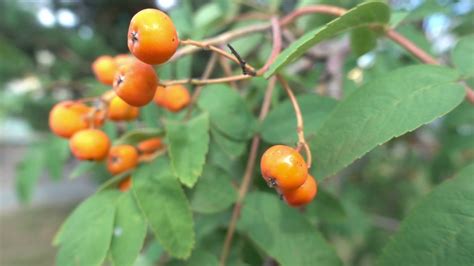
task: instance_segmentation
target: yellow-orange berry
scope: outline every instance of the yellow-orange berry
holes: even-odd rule
[[[133,55],[140,60],[148,64],[161,64],[167,61],[175,52],[178,46],[179,42],[175,27],[168,15],[161,11],[156,9],[144,9],[134,15],[130,23],[128,33],[128,48]]]
[[[190,103],[191,97],[189,91],[182,85],[178,84],[176,85],[172,85],[164,87],[158,85],[154,98],[154,102],[159,106],[163,107],[172,112],[178,112],[185,108]]]
[[[129,176],[127,177],[119,183],[119,190],[122,192],[126,192],[131,188],[132,184],[132,180],[131,176]]]
[[[294,190],[284,191],[283,194],[283,199],[291,206],[296,207],[300,207],[305,205],[311,202],[317,193],[317,183],[315,179],[309,174],[305,182],[301,186]]]
[[[103,131],[95,129],[87,129],[76,132],[71,138],[69,142],[70,148],[72,152],[75,157],[81,160],[91,160],[98,161],[102,160],[106,158],[111,144],[110,140],[106,134]]]
[[[101,82],[107,85],[112,85],[114,80],[115,74],[117,70],[117,66],[116,62],[113,57],[105,55],[97,58],[92,64],[92,69],[97,79]]]
[[[114,94],[111,98],[109,94],[103,97],[110,97],[110,98],[108,102],[108,110],[107,115],[108,119],[112,120],[113,121],[127,121],[136,119],[139,115],[139,108],[130,105],[123,100]]]
[[[50,112],[49,117],[49,125],[52,132],[57,135],[64,138],[69,138],[75,133],[80,130],[87,128],[89,123],[87,121],[86,116],[90,110],[90,108],[82,103],[78,103],[71,101],[66,101],[58,103],[54,106]]]
[[[116,74],[114,84],[114,89],[117,95],[128,104],[136,107],[140,107],[145,105],[153,99],[159,80],[153,68],[149,65],[141,62],[137,60],[133,60],[132,62],[120,66]]]
[[[109,152],[107,160],[107,168],[110,173],[114,175],[124,172],[133,168],[138,164],[138,153],[136,148],[131,145],[119,145],[111,147]]]
[[[282,191],[295,189],[301,186],[306,180],[308,173],[307,166],[304,159],[299,152],[298,152],[293,148],[282,145],[275,145],[266,150],[262,156],[261,161],[261,168],[262,176],[270,186],[275,186]]]
[[[157,137],[156,138],[152,138],[142,141],[138,143],[137,148],[141,154],[146,154],[152,153],[159,149],[163,146],[161,138]]]

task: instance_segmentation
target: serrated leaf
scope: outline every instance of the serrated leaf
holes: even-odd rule
[[[380,258],[378,265],[445,265],[462,266],[474,265],[474,209],[474,163],[465,168],[455,177],[444,182],[421,201],[408,215],[402,222],[399,230],[385,248]]]
[[[25,203],[30,201],[35,187],[39,178],[42,173],[45,162],[45,157],[43,153],[42,146],[37,144],[31,146],[23,160],[17,165],[16,173],[15,184],[17,195],[21,202]]]
[[[279,200],[277,195],[272,195],[265,193],[255,192],[248,195],[245,202],[238,225],[239,231],[249,237],[257,246],[283,266],[306,265],[314,265],[315,261],[319,265],[342,265],[340,261],[332,247],[328,245],[322,236],[298,211],[287,206],[283,201]]]
[[[210,117],[211,125],[227,136],[237,140],[247,140],[252,136],[254,127],[256,122],[255,119],[247,108],[245,102],[239,94],[239,93],[231,89],[228,85],[220,84],[206,86],[203,90],[199,98],[198,103],[199,108],[208,112]]]
[[[222,133],[215,129],[211,129],[211,133],[212,141],[213,139],[225,153],[232,159],[234,159],[242,155],[246,149],[247,143],[244,141],[240,141],[232,139],[227,136],[223,135]]]
[[[377,41],[377,37],[375,32],[367,27],[360,27],[352,30],[350,35],[351,47],[353,53],[357,56],[361,56],[366,53],[372,50],[376,47]]]
[[[355,28],[369,26],[382,26],[388,23],[390,16],[390,12],[389,8],[385,3],[379,2],[365,2],[351,9],[341,16],[333,20],[321,28],[314,30],[304,35],[294,42],[279,55],[269,69],[264,75],[265,78],[268,78],[285,66],[299,58],[309,49],[318,43],[326,39],[331,38],[340,33]]]
[[[177,179],[172,175],[169,163],[165,158],[160,158],[159,160],[150,164],[140,167],[136,172],[134,176],[134,182],[132,189],[138,204],[156,237],[160,243],[171,256],[178,258],[186,258],[190,256],[195,240],[194,241],[193,219],[188,201]]]
[[[208,165],[204,168],[203,174],[198,183],[197,183],[192,195],[191,204],[193,211],[204,213],[214,213],[222,211],[231,206],[235,201],[237,197],[236,188],[233,187],[231,182],[232,178],[226,173],[224,171],[212,166]]]
[[[286,100],[280,104],[270,112],[262,123],[261,136],[266,142],[273,143],[293,145],[297,142],[296,125],[296,116],[290,100]],[[323,97],[313,94],[305,94],[297,97],[297,100],[300,106],[305,125],[304,129],[306,138],[310,138],[314,137],[317,130],[331,111],[336,105],[338,101],[327,97]]]
[[[339,199],[332,194],[322,188],[318,187],[316,199],[311,202],[306,208],[305,216],[312,220],[321,221],[328,223],[338,222],[346,217],[346,213],[344,208]]]
[[[183,184],[189,187],[193,187],[200,175],[201,175],[209,145],[209,117],[207,113],[204,113],[186,122],[182,122],[168,121],[166,124],[166,136],[169,147],[169,154],[174,173]]]
[[[163,129],[159,128],[139,128],[141,129],[137,129],[129,131],[114,142],[114,145],[125,144],[129,144],[133,145],[136,144],[141,141],[144,140],[155,137],[161,137],[165,134],[164,133]]]
[[[453,63],[460,71],[463,75],[470,76],[474,76],[474,35],[469,35],[461,38],[452,52],[451,58]]]
[[[118,266],[129,266],[133,265],[141,250],[146,235],[147,225],[145,220],[137,206],[131,192],[122,193],[122,194],[116,204],[116,210],[113,235],[109,251],[112,264]]]
[[[462,86],[455,82],[459,76],[457,72],[449,68],[427,65],[417,65],[398,69],[386,75],[371,81],[351,94],[339,104],[327,118],[318,131],[315,138],[311,143],[315,166],[312,170],[318,179],[333,174],[377,146],[393,138],[415,129],[449,112],[462,102],[465,94]]]
[[[114,191],[105,191],[94,195],[89,198],[80,205],[65,222],[56,237],[55,243],[60,245],[55,264],[63,266],[72,265],[89,265],[87,266],[101,265],[105,259],[109,248],[114,226],[115,210],[115,203],[120,192]]]

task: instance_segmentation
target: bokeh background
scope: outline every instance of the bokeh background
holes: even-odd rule
[[[126,34],[129,21],[135,12],[148,7],[159,8],[168,12],[176,23],[180,37],[206,38],[234,27],[233,20],[237,15],[250,12],[267,15],[272,12],[284,13],[304,5],[326,3],[350,8],[361,1],[341,0],[242,0],[234,1],[134,0],[0,0],[0,265],[54,265],[55,250],[50,244],[56,230],[77,202],[93,193],[99,181],[108,176],[96,170],[96,176],[84,173],[70,157],[66,141],[53,137],[48,131],[48,113],[52,105],[61,100],[97,95],[105,91],[107,87],[97,82],[90,69],[91,62],[100,55],[126,53]],[[376,149],[332,180],[330,185],[344,205],[344,216],[337,210],[327,210],[328,222],[321,227],[348,265],[371,265],[373,257],[397,228],[399,221],[418,199],[429,191],[437,184],[474,159],[474,117],[473,108],[463,104],[447,116]],[[382,40],[374,50],[359,56],[349,52],[348,35],[322,44],[322,47],[337,47],[328,52],[318,53],[291,66],[289,71],[298,72],[300,86],[339,98],[341,91],[347,93],[379,74],[402,65],[411,64],[417,61],[395,45]],[[470,0],[449,1],[395,0],[389,2],[396,12],[394,18],[404,19],[398,30],[430,53],[445,60],[460,36],[474,33],[474,2]],[[260,62],[259,52],[268,49],[257,39],[236,45],[249,60]],[[319,16],[300,20],[295,27],[295,35],[328,22],[329,17]],[[208,54],[200,53],[195,56],[187,75],[198,76]]]

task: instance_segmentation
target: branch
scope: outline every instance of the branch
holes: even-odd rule
[[[226,83],[234,81],[246,80],[251,78],[254,76],[241,74],[239,75],[219,78],[209,79],[186,79],[176,80],[164,81],[162,82],[163,86],[167,86],[179,84],[183,84],[202,85],[211,84],[222,83]]]
[[[237,222],[239,217],[243,202],[247,193],[252,180],[257,154],[260,142],[260,135],[255,135],[252,140],[251,147],[247,163],[244,175],[238,192],[238,196],[235,205],[233,209],[232,215],[226,235],[220,259],[220,266],[224,266],[230,251],[231,245]],[[268,113],[270,106],[272,95],[275,85],[275,78],[271,78],[267,87],[261,109],[259,116],[259,121],[263,121]]]
[[[271,53],[265,64],[262,68],[257,71],[257,75],[263,75],[274,61],[280,52],[281,51],[282,43],[281,29],[278,21],[276,17],[273,17],[271,20],[273,41],[272,42],[273,45]]]
[[[189,119],[191,116],[193,107],[202,90],[203,86],[201,84],[200,86],[196,86],[196,87],[191,97],[190,103],[188,107],[187,112],[185,116],[185,120]],[[212,54],[207,64],[203,74],[202,75],[202,79],[205,79],[209,78],[213,71],[215,67],[217,61],[218,55],[216,54]]]
[[[281,75],[277,74],[277,77],[279,81],[282,85],[286,91],[289,97],[294,108],[295,113],[297,121],[297,127],[298,143],[297,148],[298,152],[302,146],[305,150],[307,162],[307,168],[311,167],[312,158],[310,149],[305,139],[304,132],[304,125],[302,113],[299,105],[293,92],[291,88],[287,82]]]

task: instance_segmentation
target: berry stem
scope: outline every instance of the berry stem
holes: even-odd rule
[[[247,163],[244,175],[242,179],[242,182],[239,188],[238,195],[236,202],[234,206],[231,219],[229,224],[220,259],[220,266],[224,266],[230,251],[231,245],[237,222],[239,217],[243,202],[250,186],[252,179],[257,156],[257,154],[260,142],[260,135],[255,135],[252,140],[251,147]],[[259,116],[259,121],[263,121],[269,111],[273,92],[275,85],[275,79],[273,76],[269,81],[261,108]]]
[[[304,132],[304,123],[302,113],[300,107],[292,90],[287,81],[283,77],[283,76],[277,73],[277,78],[284,88],[287,93],[294,108],[295,113],[297,121],[297,130],[296,128],[298,139],[298,143],[296,148],[298,151],[304,147],[307,161],[307,167],[309,168],[311,167],[312,159],[310,148],[305,139]]]

